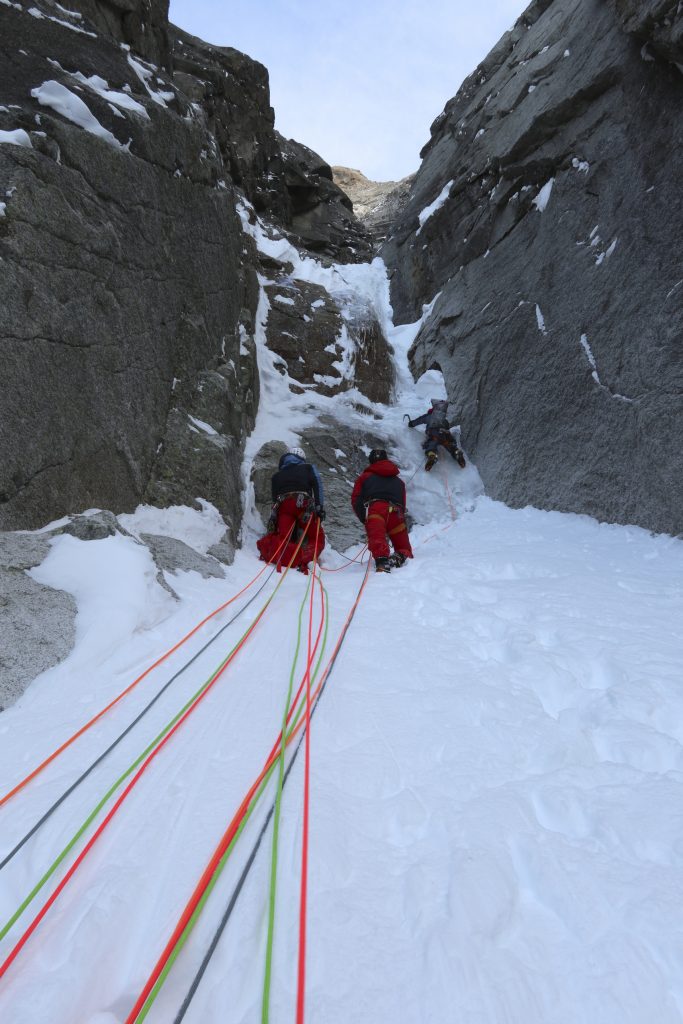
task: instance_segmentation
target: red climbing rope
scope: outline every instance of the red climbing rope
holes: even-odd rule
[[[124,1024],[135,1024],[157,982],[212,879],[226,851],[232,842],[256,792],[272,765],[279,756],[279,747],[284,735],[281,731],[261,771],[246,795],[214,852],[184,909],[165,947],[136,1002]],[[287,747],[291,744],[304,725],[310,725],[310,710],[315,704],[330,674],[369,578],[369,561],[364,578],[354,602],[342,627],[336,644],[319,681],[313,692],[307,695],[307,716],[300,719],[285,740]],[[324,620],[323,613],[316,643],[308,659],[302,683],[292,704],[287,722],[294,712],[303,686],[307,684],[310,690],[310,672]],[[299,986],[302,993],[305,988],[305,959],[300,956]]]
[[[281,731],[260,773],[248,791],[211,857],[200,879],[192,893],[166,945],[124,1023],[134,1024],[144,1007],[150,994],[155,986],[209,884],[220,862],[235,836],[242,821],[248,812],[251,801],[271,767],[279,756],[283,735]],[[308,678],[310,686],[310,673],[324,625],[324,594],[321,588],[322,613],[315,644],[311,649],[312,616],[313,596],[317,577],[314,560],[309,625],[309,642],[306,666],[302,686]],[[287,746],[293,741],[304,722],[303,717],[284,741]],[[288,722],[296,706],[296,698],[287,717]]]
[[[298,988],[297,1001],[297,1024],[303,1024],[305,979],[306,922],[307,900],[308,854],[310,787],[310,753],[311,691],[311,652],[313,605],[311,592],[311,602],[309,610],[307,663],[305,679],[306,689],[305,736],[303,816],[302,869],[301,880],[299,937]]]
[[[370,561],[368,561],[364,578],[355,600],[345,621],[334,649],[321,678],[313,694],[307,693],[306,720],[306,757],[304,799],[304,811],[302,853],[302,867],[300,901],[299,942],[297,990],[296,1024],[304,1024],[306,976],[306,936],[308,872],[309,818],[309,806],[310,788],[309,784],[310,766],[310,708],[317,700],[333,667],[347,631],[354,616],[368,580]],[[308,681],[310,690],[310,677]]]
[[[269,567],[267,563],[250,582],[246,584],[240,591],[205,617],[190,630],[184,637],[171,647],[103,708],[48,756],[34,769],[0,799],[0,808],[35,778],[54,760],[116,705],[156,668],[160,665],[191,638],[209,621],[230,605],[249,589]],[[289,538],[289,533],[278,550],[277,555],[281,551]]]
[[[220,864],[221,860],[235,836],[242,820],[248,811],[250,803],[271,766],[279,756],[279,744],[282,738],[281,732],[261,772],[244,799],[203,874],[146,986],[130,1014],[126,1019],[125,1024],[134,1024],[145,1008],[148,998],[185,930]],[[370,562],[368,561],[364,577],[355,600],[341,630],[336,644],[318,684],[311,695],[311,706],[315,706],[334,666],[336,660],[369,578],[369,570]],[[286,746],[290,745],[305,723],[302,716],[286,739]],[[292,704],[288,718],[294,713],[302,687],[300,686],[297,696]],[[305,683],[307,677],[305,673],[301,685]]]
[[[434,539],[438,537],[440,533],[445,532],[452,528],[455,524],[455,520],[454,520],[442,527],[437,531],[433,534],[426,538],[420,543],[423,545]]]
[[[366,543],[359,553],[351,559],[347,558],[346,560],[346,564],[335,568],[330,568],[320,565],[321,569],[326,572],[337,572],[347,568],[360,560],[362,564],[362,557],[367,550],[367,545]]]
[[[4,975],[25,944],[72,877],[93,846],[148,767],[170,739],[201,702],[243,647],[263,617],[272,599],[271,595],[229,656],[213,675],[205,687],[160,742],[147,757],[81,852],[44,905],[31,922],[0,966],[0,979]],[[283,580],[297,555],[305,536],[305,531],[283,575]]]

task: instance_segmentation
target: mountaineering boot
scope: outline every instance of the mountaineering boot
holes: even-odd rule
[[[437,453],[433,451],[429,451],[427,455],[425,466],[425,471],[429,472],[433,467],[437,461],[438,457]]]
[[[407,556],[399,552],[395,552],[389,557],[388,561],[391,568],[400,568],[405,564],[407,560]]]
[[[451,453],[453,458],[458,464],[461,468],[465,468],[466,462],[463,452],[458,448],[454,448]]]
[[[391,562],[389,557],[381,557],[375,559],[376,572],[390,573],[391,569]]]

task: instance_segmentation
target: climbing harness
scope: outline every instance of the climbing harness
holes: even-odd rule
[[[402,505],[388,502],[384,499],[373,499],[365,504],[366,514],[366,522],[371,519],[375,519],[384,522],[384,516],[376,513],[370,512],[370,507],[377,502],[381,502],[387,504],[387,516],[394,512],[399,513],[402,518],[402,522],[396,527],[389,531],[389,536],[399,533],[406,529],[405,522],[405,510]]]
[[[394,502],[390,502],[383,498],[374,498],[366,502],[364,506],[367,513],[371,505],[377,502],[387,503],[388,507],[387,512],[397,511],[405,515],[405,509],[403,505]]]
[[[305,523],[311,516],[315,508],[315,501],[314,497],[306,492],[299,491],[281,492],[273,504],[271,512],[271,518],[276,517],[281,504],[286,498],[295,497],[297,510],[305,509],[305,513],[302,518]]]
[[[409,532],[405,520],[405,511],[403,506],[398,504],[386,502],[385,499],[373,499],[365,504],[366,510],[366,523],[372,520],[380,521],[386,529],[386,521],[384,516],[370,511],[370,507],[377,502],[381,501],[387,505],[387,516],[395,512],[400,514],[400,522],[390,529],[386,530],[388,536],[392,539],[400,534]]]

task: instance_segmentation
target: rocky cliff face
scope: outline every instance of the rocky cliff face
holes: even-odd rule
[[[69,14],[74,9],[85,17],[92,28],[99,34],[131,47],[142,57],[172,71],[172,62],[168,20],[169,0],[80,0],[69,4],[68,10],[55,4],[34,8],[49,18],[56,18],[56,23],[80,24],[80,19]]]
[[[683,59],[683,21],[681,17],[681,6],[679,0],[610,0],[627,32],[631,33],[646,46],[666,59],[680,66]],[[647,57],[647,50],[643,56]]]
[[[352,201],[354,214],[371,234],[376,242],[384,240],[391,225],[400,215],[408,201],[415,174],[410,175],[398,181],[376,182],[369,179],[358,170],[339,166],[332,166],[334,181]]]
[[[165,0],[82,0],[69,11],[51,0],[0,4],[0,325],[4,356],[0,395],[0,528],[25,528],[93,505],[123,511],[143,500],[164,504],[209,499],[229,524],[222,552],[228,558],[240,527],[243,442],[255,422],[259,388],[255,335],[261,328],[292,388],[332,396],[355,389],[372,401],[387,401],[393,378],[386,341],[367,307],[331,297],[315,280],[292,280],[291,265],[258,252],[235,207],[276,225],[295,251],[314,253],[321,264],[364,261],[392,222],[383,253],[392,271],[392,302],[398,320],[414,320],[431,304],[412,354],[415,373],[437,364],[443,369],[466,448],[479,466],[490,493],[511,503],[579,511],[674,532],[682,530],[683,447],[680,442],[683,281],[679,254],[683,13],[677,0],[535,0],[437,118],[415,182],[375,183],[343,167],[333,172],[317,154],[275,132],[266,69],[234,49],[210,46],[168,24]],[[265,282],[266,319],[258,322],[259,274]]]
[[[287,230],[293,241],[305,249],[341,262],[356,262],[366,257],[371,246],[368,235],[353,215],[350,202],[344,192],[333,183],[331,169],[318,154],[295,140],[286,140],[274,128],[275,116],[269,100],[268,73],[265,67],[233,48],[212,46],[170,25],[174,71],[173,81],[203,114],[224,168],[233,184],[246,196],[256,212]]]
[[[411,353],[415,374],[438,364],[445,374],[455,420],[462,423],[464,445],[479,468],[489,493],[510,503],[581,512],[674,533],[683,531],[683,274],[680,257],[680,227],[683,211],[683,85],[681,41],[683,11],[675,1],[536,0],[464,84],[435,122],[407,206],[394,225],[382,252],[392,271],[392,303],[402,322],[418,319],[425,303],[433,303]]]
[[[19,6],[2,9],[2,91],[0,171],[5,207],[0,226],[1,283],[0,330],[5,343],[0,430],[0,516],[3,527],[32,527],[64,513],[96,505],[122,510],[134,506],[163,472],[169,429],[174,443],[178,415],[188,441],[192,425],[178,389],[196,387],[200,374],[208,368],[228,378],[230,359],[240,373],[239,325],[254,305],[254,277],[243,263],[240,225],[204,120],[165,74],[102,35],[83,17],[69,22],[47,4],[38,18]],[[209,463],[219,462],[227,479],[236,471],[242,427],[218,452],[199,434],[197,446]],[[233,520],[239,509],[225,485],[215,497],[226,517]],[[179,474],[178,487],[191,501],[199,494]]]
[[[47,0],[32,5],[15,2],[0,5],[0,328],[4,356],[0,395],[0,528],[27,528],[92,505],[124,511],[141,501],[193,503],[199,495],[215,503],[225,517],[233,543],[241,518],[240,472],[244,438],[253,424],[259,395],[253,333],[258,294],[255,247],[244,234],[234,206],[240,194],[282,227],[296,244],[341,262],[358,260],[369,251],[369,241],[323,160],[307,148],[282,140],[275,131],[265,68],[232,49],[211,47],[168,25],[164,0],[82,0],[67,10]]]

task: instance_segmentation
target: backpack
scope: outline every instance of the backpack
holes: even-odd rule
[[[427,424],[428,431],[449,431],[450,425],[447,416],[448,402],[445,400],[433,400],[430,415]]]

